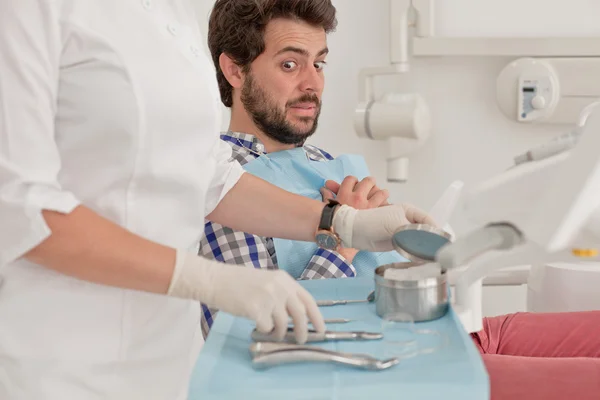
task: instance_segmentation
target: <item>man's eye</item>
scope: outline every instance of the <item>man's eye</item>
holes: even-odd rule
[[[322,61],[314,63],[315,68],[320,71],[320,70],[324,69],[327,63],[325,61]]]
[[[284,70],[292,70],[297,66],[296,62],[292,61],[287,61],[283,63],[282,66]]]

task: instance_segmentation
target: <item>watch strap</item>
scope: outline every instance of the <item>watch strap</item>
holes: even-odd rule
[[[318,229],[323,230],[333,231],[332,227],[333,223],[333,219],[335,212],[335,208],[341,204],[334,200],[329,200],[323,209]]]

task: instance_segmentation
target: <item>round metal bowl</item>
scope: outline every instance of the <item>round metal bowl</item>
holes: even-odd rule
[[[449,305],[447,275],[444,269],[439,277],[426,278],[418,280],[392,280],[384,278],[384,274],[387,269],[394,268],[404,269],[426,264],[418,261],[418,263],[396,263],[384,265],[377,268],[374,275],[375,285],[374,300],[376,304],[376,314],[383,318],[392,314],[409,314],[415,322],[430,321],[440,318],[447,313]]]

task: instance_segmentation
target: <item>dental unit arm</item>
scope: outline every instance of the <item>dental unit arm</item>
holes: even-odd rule
[[[496,270],[517,265],[565,261],[582,261],[571,250],[597,248],[600,237],[600,109],[598,101],[585,109],[582,113],[579,125],[576,130],[530,152],[539,156],[528,161],[525,156],[515,159],[517,165],[501,174],[486,181],[464,196],[463,209],[465,217],[482,227],[445,246],[437,253],[437,262],[450,273],[456,270],[454,308],[468,331],[472,332],[482,330],[481,305],[481,280]]]

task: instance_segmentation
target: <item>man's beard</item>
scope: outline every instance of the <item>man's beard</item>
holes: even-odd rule
[[[272,102],[267,94],[254,80],[252,74],[247,74],[241,94],[241,102],[257,127],[266,135],[277,142],[285,144],[301,145],[316,131],[321,108],[320,102],[318,98],[315,94],[305,94],[298,98],[286,104],[286,110],[290,107],[300,103],[306,103],[310,102],[315,104],[316,110],[314,117],[299,117],[300,121],[305,122],[312,122],[312,126],[307,130],[296,127],[287,121],[285,113],[278,109],[276,105]]]

